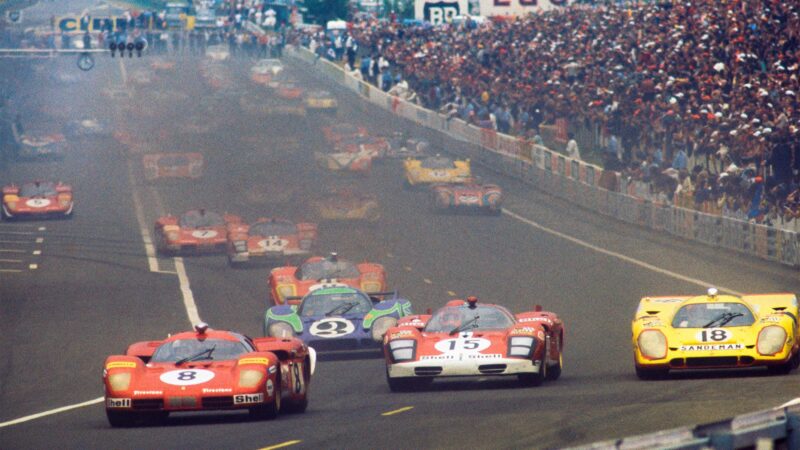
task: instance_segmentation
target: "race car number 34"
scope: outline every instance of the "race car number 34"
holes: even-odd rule
[[[355,331],[355,326],[351,321],[341,318],[326,318],[313,323],[310,328],[309,331],[312,335],[324,338],[333,338],[349,334]]]
[[[195,385],[204,383],[212,380],[215,376],[214,372],[208,370],[198,369],[187,369],[183,370],[175,370],[163,373],[160,377],[161,381],[167,384],[181,386]]]

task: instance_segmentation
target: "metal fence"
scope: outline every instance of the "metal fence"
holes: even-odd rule
[[[341,67],[324,59],[319,59],[311,52],[301,47],[289,50],[288,55],[314,66],[331,79],[353,91],[369,102],[395,115],[464,143],[447,150],[470,158],[498,171],[522,180],[548,193],[594,211],[623,221],[717,247],[729,249],[796,268],[800,267],[800,235],[793,231],[777,229],[732,218],[703,213],[629,195],[637,187],[623,186],[618,172],[606,171],[601,167],[575,160],[521,138],[502,134],[490,129],[476,127],[456,118],[451,118],[390,95],[346,73]]]

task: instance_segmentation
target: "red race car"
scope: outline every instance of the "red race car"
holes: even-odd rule
[[[312,223],[296,223],[283,219],[275,219],[261,218],[249,225],[241,222],[229,224],[227,233],[228,245],[228,260],[231,265],[243,264],[257,258],[272,260],[303,255],[308,255],[313,244],[317,238],[317,225]]]
[[[367,135],[357,135],[344,138],[334,144],[335,152],[360,153],[365,153],[375,158],[384,158],[391,147],[390,143],[386,138]]]
[[[143,155],[144,176],[147,181],[154,181],[163,178],[185,178],[196,179],[201,177],[203,173],[204,163],[204,156],[200,153],[190,152],[188,153],[167,153],[147,154]]]
[[[340,285],[345,285],[359,289],[369,294],[386,291],[386,275],[384,267],[380,264],[367,262],[358,264],[339,258],[336,253],[325,258],[318,256],[309,258],[298,267],[288,266],[275,268],[271,270],[268,280],[271,300],[276,306],[286,303],[299,305],[301,298],[309,292],[319,288]]]
[[[206,323],[198,323],[194,332],[185,332],[173,335],[164,340],[139,342],[129,346],[125,354],[109,356],[105,362],[103,373],[106,415],[112,427],[133,426],[147,419],[163,420],[170,412],[218,410],[248,410],[254,419],[274,419],[282,409],[294,412],[304,412],[308,402],[308,388],[316,361],[315,352],[297,338],[250,338],[239,333],[209,329]]]
[[[347,123],[338,123],[333,125],[324,127],[322,129],[325,139],[329,144],[334,145],[340,141],[347,138],[357,136],[365,136],[367,132],[366,128]]]
[[[227,214],[223,215],[201,209],[188,211],[179,217],[169,215],[158,219],[155,225],[156,246],[159,252],[166,254],[195,253],[224,253],[227,248],[227,232],[228,226],[242,222],[239,217]]]
[[[502,306],[478,302],[477,297],[469,297],[465,300],[452,300],[432,315],[407,316],[399,320],[397,326],[388,330],[384,339],[384,351],[387,368],[387,380],[391,391],[409,390],[429,384],[436,377],[491,376],[516,376],[523,386],[538,386],[545,380],[555,380],[561,375],[564,331],[563,324],[556,314],[542,311],[538,305],[535,310],[514,315]]]
[[[13,184],[3,187],[2,217],[6,220],[21,218],[71,217],[73,210],[73,195],[71,187],[60,182],[36,181],[25,183],[20,186]]]
[[[472,178],[464,183],[437,184],[432,186],[433,200],[435,211],[482,211],[494,215],[502,214],[503,191],[500,187],[494,184],[483,183]]]

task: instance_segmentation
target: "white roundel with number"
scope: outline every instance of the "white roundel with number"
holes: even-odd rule
[[[277,236],[272,236],[258,242],[258,245],[266,251],[282,251],[288,244],[288,240],[282,239]]]
[[[218,232],[214,230],[197,230],[192,232],[192,236],[199,239],[210,239],[216,237],[218,234]]]
[[[324,338],[334,338],[350,334],[355,331],[355,325],[349,320],[342,318],[327,318],[315,322],[310,326],[309,333],[313,335]]]
[[[732,337],[732,333],[726,329],[720,328],[711,328],[707,329],[703,329],[696,334],[696,339],[701,342],[723,342],[727,341]]]
[[[204,383],[211,380],[215,377],[215,373],[211,371],[202,369],[186,369],[184,370],[174,370],[160,374],[160,380],[167,384],[181,386],[195,385]]]
[[[26,205],[32,208],[43,208],[48,206],[52,203],[49,199],[43,198],[34,198],[26,201]]]
[[[491,343],[488,339],[471,337],[471,333],[464,333],[457,338],[448,339],[440,341],[435,344],[435,349],[443,353],[475,353],[480,352],[490,347]]]

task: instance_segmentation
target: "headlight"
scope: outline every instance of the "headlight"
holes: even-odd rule
[[[70,195],[59,195],[58,197],[58,201],[61,207],[67,207],[70,203],[72,199]]]
[[[667,341],[665,336],[661,331],[655,330],[646,330],[641,332],[637,340],[639,349],[643,356],[648,359],[661,359],[666,357],[667,349]]]
[[[382,287],[380,282],[376,281],[366,281],[368,282],[363,282],[361,285],[362,290],[367,293],[371,293],[380,292]]]
[[[782,327],[776,326],[769,326],[762,329],[759,333],[757,341],[757,350],[760,355],[773,355],[779,352],[783,347],[787,336],[786,332]]]
[[[9,210],[15,210],[16,208],[16,201],[8,201],[6,204]]]
[[[388,329],[396,325],[397,323],[397,319],[393,317],[381,317],[373,322],[371,329],[371,333],[373,340],[377,342],[381,342]]]
[[[166,237],[168,241],[175,241],[179,240],[179,232],[175,231],[170,231],[166,233]]]
[[[268,328],[268,335],[274,337],[284,338],[293,337],[294,333],[293,329],[290,325],[285,322],[275,322],[270,324]]]
[[[249,369],[245,369],[240,372],[239,377],[239,387],[246,388],[253,388],[257,386],[264,378],[264,374],[262,371]]]
[[[529,336],[516,336],[509,339],[508,357],[518,357],[525,358],[530,357],[533,349],[534,338]]]
[[[277,287],[277,292],[279,297],[281,298],[285,298],[291,296],[293,296],[295,292],[293,286],[289,285],[282,285]]]
[[[413,360],[415,356],[416,340],[404,339],[389,342],[389,346],[392,360],[395,362],[401,362]]]
[[[114,373],[108,377],[108,383],[112,391],[123,391],[128,389],[130,384],[131,378],[131,372]]]

